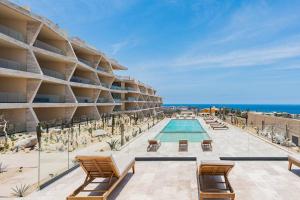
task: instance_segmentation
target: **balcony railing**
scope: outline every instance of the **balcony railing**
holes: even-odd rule
[[[79,61],[86,64],[87,65],[91,67],[93,66],[93,63],[89,61],[82,58],[78,58]]]
[[[93,81],[86,78],[75,76],[74,75],[71,79],[72,82],[75,82],[87,84],[97,85],[98,84]]]
[[[101,82],[101,84],[103,87],[110,88],[110,84]]]
[[[111,88],[111,89],[116,90],[125,90],[127,89],[119,86],[112,85]]]
[[[0,92],[0,103],[25,103],[27,102],[26,95],[18,93],[10,92]]]
[[[129,97],[128,96],[127,101],[138,101],[138,98],[134,97]]]
[[[136,91],[136,89],[131,87],[126,87],[126,90],[132,91]]]
[[[121,112],[122,111],[121,107],[114,107],[113,112]]]
[[[109,73],[111,72],[107,69],[103,67],[98,66],[97,69],[97,70]]]
[[[50,51],[61,55],[66,55],[66,53],[62,50],[54,46],[39,40],[36,40],[34,46]]]
[[[92,103],[95,101],[90,97],[80,96],[76,96],[77,101],[80,103]]]
[[[20,41],[25,42],[25,38],[22,33],[19,32],[15,30],[1,24],[0,27],[0,32],[11,37]]]
[[[129,111],[134,110],[139,110],[139,108],[135,107],[128,107],[125,109]]]
[[[99,97],[97,101],[97,103],[112,103],[112,100],[110,98],[104,97]]]
[[[57,95],[43,94],[37,94],[34,100],[35,103],[65,103],[65,98],[62,96]]]
[[[123,101],[119,98],[114,98],[114,102],[117,103],[121,103]]]
[[[65,75],[54,70],[53,70],[46,68],[42,68],[42,72],[43,71],[45,75],[50,76],[56,78],[65,80]]]
[[[10,60],[2,58],[0,58],[0,67],[10,69],[16,70],[27,71],[27,67],[23,64],[19,63],[15,61]]]

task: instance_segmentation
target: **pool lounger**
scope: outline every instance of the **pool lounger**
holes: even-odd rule
[[[153,139],[149,140],[148,141],[148,145],[147,149],[148,153],[150,151],[157,151],[161,144],[162,143],[158,140]]]
[[[188,140],[179,140],[179,144],[178,142],[179,146],[179,151],[188,151]]]
[[[86,173],[86,177],[83,184],[76,189],[72,194],[67,197],[67,200],[84,200],[97,199],[106,200],[109,195],[125,177],[128,173],[131,168],[134,174],[135,170],[135,160],[132,158],[117,157],[110,155],[112,156],[76,156],[76,160],[80,163],[80,165]],[[87,186],[94,183],[98,183],[100,185],[94,189],[86,189]],[[77,195],[80,193],[85,193],[83,192],[91,193],[87,196]],[[101,182],[93,180],[102,178],[107,179]]]
[[[234,200],[235,198],[235,193],[229,182],[228,177],[229,172],[231,171],[234,166],[234,163],[229,161],[220,161],[216,160],[218,161],[201,161],[201,164],[200,164],[197,172],[199,180],[198,184],[200,193],[200,200],[207,199],[229,199]]]
[[[300,157],[297,157],[290,155],[288,157],[288,163],[289,161],[288,168],[290,172],[292,168],[292,164],[293,165],[300,167]]]
[[[212,150],[212,140],[210,139],[206,139],[208,140],[203,140],[201,143],[202,149],[205,150]]]

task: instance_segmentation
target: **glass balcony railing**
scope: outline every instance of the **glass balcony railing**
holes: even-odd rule
[[[26,95],[18,93],[10,92],[0,92],[0,103],[25,103],[27,102]]]
[[[132,87],[126,87],[126,90],[132,91],[136,91],[136,89]]]
[[[80,96],[76,96],[77,101],[80,103],[92,103],[95,101],[90,97]]]
[[[82,83],[87,84],[97,85],[95,82],[86,78],[81,77],[77,76],[73,76],[71,79],[72,82]]]
[[[43,94],[37,94],[34,100],[34,103],[65,103],[65,98],[62,96],[57,95]]]
[[[111,89],[116,90],[127,90],[125,88],[118,86],[113,85],[112,84]]]
[[[101,84],[103,87],[110,88],[110,84],[101,82]]]
[[[93,63],[89,61],[82,58],[78,58],[79,61],[91,67],[93,66]]]
[[[15,30],[1,24],[0,27],[0,32],[11,37],[20,41],[25,42],[25,38],[22,33],[19,32]]]
[[[127,101],[138,101],[138,98],[134,97],[129,97],[128,96]]]
[[[43,73],[48,76],[50,76],[56,78],[65,80],[65,75],[54,70],[53,70],[46,68],[42,68]]]
[[[125,109],[129,111],[134,110],[139,110],[139,108],[135,107],[128,107]]]
[[[34,46],[50,51],[61,55],[66,55],[66,53],[62,50],[54,46],[47,43],[43,42],[39,40],[36,40]]]
[[[119,98],[114,98],[114,102],[117,103],[121,103],[123,101]]]
[[[10,69],[16,70],[27,71],[27,67],[23,64],[19,63],[15,61],[10,60],[2,58],[0,58],[0,67]]]
[[[99,66],[98,65],[97,70],[109,73],[111,72],[107,69],[103,67]]]
[[[99,99],[98,97],[97,103],[112,103],[112,100],[110,98],[104,97],[100,97]]]
[[[115,107],[113,110],[113,112],[121,112],[123,110],[119,107]]]

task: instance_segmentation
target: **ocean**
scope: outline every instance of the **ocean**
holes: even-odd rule
[[[222,107],[238,109],[243,110],[247,110],[261,112],[284,112],[292,114],[300,114],[300,104],[298,105],[292,105],[284,104],[280,105],[270,104],[163,104],[163,106],[168,107],[174,106],[177,107],[183,107],[181,106],[188,107],[196,107],[200,109],[207,108],[211,107],[209,106],[214,106],[218,108],[224,108]]]

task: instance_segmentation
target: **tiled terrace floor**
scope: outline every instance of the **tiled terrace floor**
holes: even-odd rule
[[[136,175],[129,174],[126,179],[121,185],[112,195],[109,199],[124,199],[128,200],[145,199],[198,199],[196,172],[196,166],[199,165],[194,161],[143,161],[136,162]],[[226,131],[214,131],[202,122],[202,124],[214,141],[212,152],[203,152],[199,143],[190,143],[188,152],[178,152],[178,143],[163,143],[157,152],[146,152],[147,140],[154,137],[169,120],[164,120],[157,125],[128,145],[122,149],[122,153],[137,156],[196,156],[198,164],[201,160],[210,160],[219,159],[220,156],[285,156],[290,153],[283,150],[256,137],[249,134],[238,128],[232,127]],[[281,199],[298,200],[300,188],[300,169],[291,172],[287,170],[287,161],[237,161],[236,164],[229,177],[238,199],[247,200],[260,199],[264,200]],[[57,181],[43,190],[34,193],[25,199],[40,199],[42,200],[63,199],[82,183],[84,176],[82,169],[76,169],[76,170]]]

